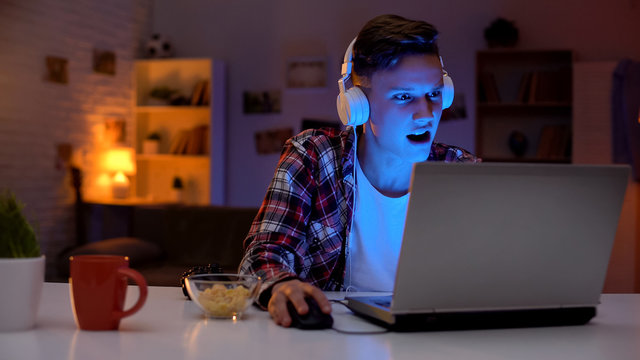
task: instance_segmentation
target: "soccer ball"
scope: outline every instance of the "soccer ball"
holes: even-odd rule
[[[150,40],[147,43],[145,47],[145,54],[147,58],[166,58],[174,56],[174,50],[173,46],[170,41],[167,37],[157,33],[152,35]]]

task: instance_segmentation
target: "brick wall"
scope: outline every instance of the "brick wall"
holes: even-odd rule
[[[77,161],[86,169],[87,180],[92,178],[92,155],[100,145],[101,130],[106,119],[113,117],[123,118],[127,122],[128,134],[132,134],[132,70],[139,46],[148,36],[150,29],[151,0],[65,0],[1,0],[0,5],[0,188],[12,189],[21,201],[26,204],[25,212],[39,234],[43,253],[47,256],[47,278],[54,277],[53,262],[61,250],[75,242],[73,205],[74,197],[68,169],[55,167],[57,144],[68,143],[73,146]],[[47,55],[68,59],[68,84],[62,84],[45,81]],[[93,73],[93,48],[112,51],[116,54],[116,76]]]

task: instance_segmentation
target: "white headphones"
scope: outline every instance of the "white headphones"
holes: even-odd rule
[[[345,87],[345,82],[351,77],[352,67],[353,47],[357,38],[354,38],[347,48],[344,58],[341,70],[341,78],[338,80],[339,94],[337,98],[337,109],[340,119],[345,126],[358,126],[364,124],[369,119],[369,105],[367,97],[361,89],[357,86],[347,89]],[[454,97],[454,86],[451,78],[443,66],[443,77],[444,87],[442,91],[443,109],[450,108]],[[442,58],[440,57],[441,66],[442,64]]]

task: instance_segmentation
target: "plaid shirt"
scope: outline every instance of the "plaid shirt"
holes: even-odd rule
[[[310,283],[324,290],[341,290],[344,278],[346,241],[350,231],[353,205],[354,179],[354,131],[350,128],[344,132],[334,129],[308,130],[288,140],[285,145],[273,178],[261,207],[244,242],[246,251],[239,270],[243,274],[253,274],[261,276],[264,281],[258,303],[266,308],[272,285],[283,280],[296,278]],[[428,161],[463,162],[473,162],[479,159],[462,149],[433,142]]]

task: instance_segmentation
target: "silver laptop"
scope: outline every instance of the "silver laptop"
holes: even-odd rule
[[[472,164],[419,163],[414,166],[409,205],[393,294],[389,297],[347,297],[347,304],[355,313],[394,330],[415,330],[570,325],[585,324],[595,315],[603,285],[629,175],[628,166],[591,166],[548,164],[485,163]]]

